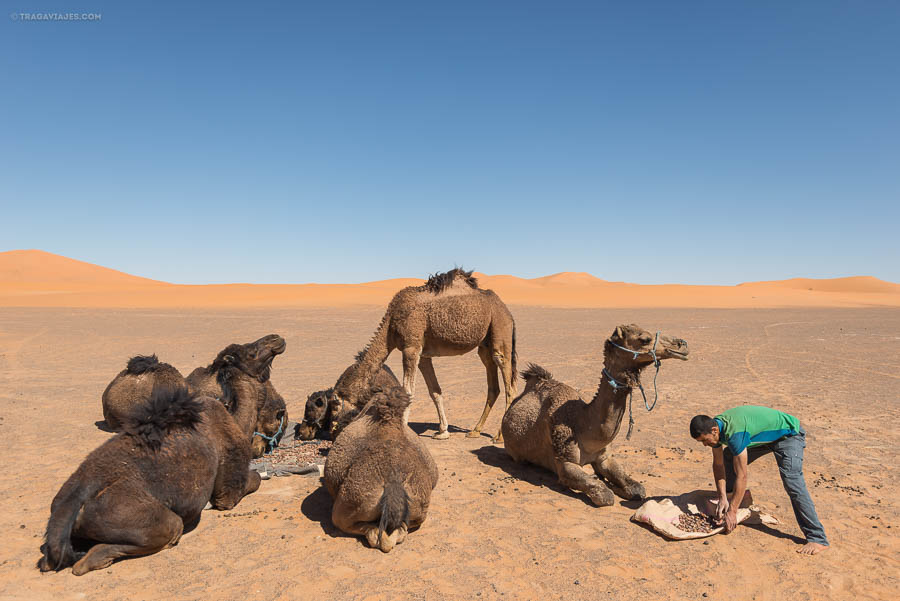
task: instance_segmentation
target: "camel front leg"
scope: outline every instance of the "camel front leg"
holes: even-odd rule
[[[421,352],[421,348],[407,347],[402,350],[403,378],[403,386],[412,401],[414,396],[415,390],[416,368],[419,362]],[[411,404],[404,412],[403,420],[403,424],[407,426],[408,422]]]
[[[445,413],[442,397],[442,392],[435,373],[431,357],[421,357],[419,361],[419,367],[424,379],[429,393],[435,405],[438,414],[439,424],[439,431],[433,437],[440,440],[449,439],[448,422]]]
[[[578,464],[567,461],[557,460],[557,473],[561,484],[573,490],[585,492],[594,504],[601,507],[613,505],[615,498],[613,491],[603,482],[596,477],[588,474]]]
[[[486,402],[481,416],[475,427],[465,435],[471,438],[480,436],[483,427],[494,404],[499,395],[500,390],[497,370],[497,366],[494,362],[490,349],[485,346],[479,346],[477,350],[480,358],[485,366],[488,386]]]
[[[615,487],[621,491],[621,497],[632,500],[641,500],[645,498],[646,494],[644,486],[628,476],[623,467],[613,458],[611,453],[608,449],[604,449],[592,465],[597,474],[601,475]]]

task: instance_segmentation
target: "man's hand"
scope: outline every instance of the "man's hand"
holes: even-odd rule
[[[728,510],[730,505],[728,500],[727,495],[721,495],[719,499],[716,509],[715,516],[716,521],[720,523]]]
[[[732,532],[735,528],[737,524],[736,509],[731,508],[724,514],[725,524],[725,534]]]

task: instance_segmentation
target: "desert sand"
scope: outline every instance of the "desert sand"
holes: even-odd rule
[[[41,575],[35,567],[52,497],[86,454],[112,435],[99,429],[101,392],[131,355],[155,353],[184,372],[209,362],[224,345],[278,332],[287,340],[287,352],[275,360],[272,378],[294,419],[299,417],[307,394],[330,385],[368,340],[383,312],[382,301],[408,281],[378,282],[368,300],[314,306],[300,287],[283,287],[288,307],[255,306],[248,299],[265,297],[268,287],[248,287],[244,303],[172,307],[188,297],[165,291],[170,285],[89,269],[66,283],[50,268],[41,295],[34,293],[37,270],[20,275],[0,262],[0,435],[5,468],[0,476],[0,525],[7,538],[0,564],[0,598],[5,599],[614,599],[891,599],[900,586],[897,451],[892,435],[900,414],[900,313],[896,309],[896,285],[870,280],[759,284],[778,298],[780,308],[741,308],[747,294],[732,291],[733,308],[531,306],[506,297],[517,323],[519,366],[535,361],[590,397],[599,382],[603,341],[618,323],[634,323],[686,339],[692,348],[689,362],[664,362],[659,376],[660,402],[652,414],[635,402],[635,435],[626,442],[623,429],[612,448],[653,497],[711,488],[710,451],[688,437],[687,422],[697,412],[712,413],[747,402],[776,407],[798,416],[807,431],[806,480],[833,548],[813,559],[794,553],[802,539],[771,456],[752,464],[749,483],[756,502],[782,521],[775,527],[739,526],[734,533],[699,541],[670,542],[628,520],[637,504],[619,499],[613,507],[599,508],[557,485],[554,474],[514,463],[488,437],[464,438],[480,414],[485,394],[484,371],[476,354],[435,360],[452,430],[448,441],[425,440],[441,470],[427,521],[391,554],[383,554],[336,530],[329,521],[331,501],[316,477],[273,478],[229,512],[205,511],[198,526],[171,549],[76,578],[68,571]],[[425,437],[436,431],[436,414],[419,376],[410,425]],[[604,287],[584,276],[565,275],[567,293],[545,284],[541,299],[566,297],[576,286]],[[120,278],[131,291],[111,298],[146,306],[86,306],[117,286]],[[484,431],[495,434],[503,411],[495,408]],[[811,300],[809,305],[790,307],[794,292]],[[659,303],[657,288],[641,297]],[[400,370],[397,352],[387,362]]]

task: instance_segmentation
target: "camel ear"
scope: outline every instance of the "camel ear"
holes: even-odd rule
[[[621,325],[617,326],[614,332],[612,337],[621,341],[625,339],[625,334],[623,329]]]
[[[231,364],[235,363],[235,357],[232,355],[226,355],[223,357],[223,361],[227,364]]]

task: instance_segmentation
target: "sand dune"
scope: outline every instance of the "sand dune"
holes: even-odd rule
[[[401,287],[422,284],[422,279],[402,278],[354,284],[255,285],[249,284],[206,285],[176,285],[140,277],[38,250],[18,250],[0,253],[0,306],[11,307],[266,307],[382,305]],[[735,286],[649,285],[605,281],[587,273],[564,272],[532,279],[503,275],[477,274],[482,287],[493,289],[509,304],[554,307],[649,307],[740,308],[900,306],[900,285],[867,276],[827,279],[797,279],[746,283]]]

